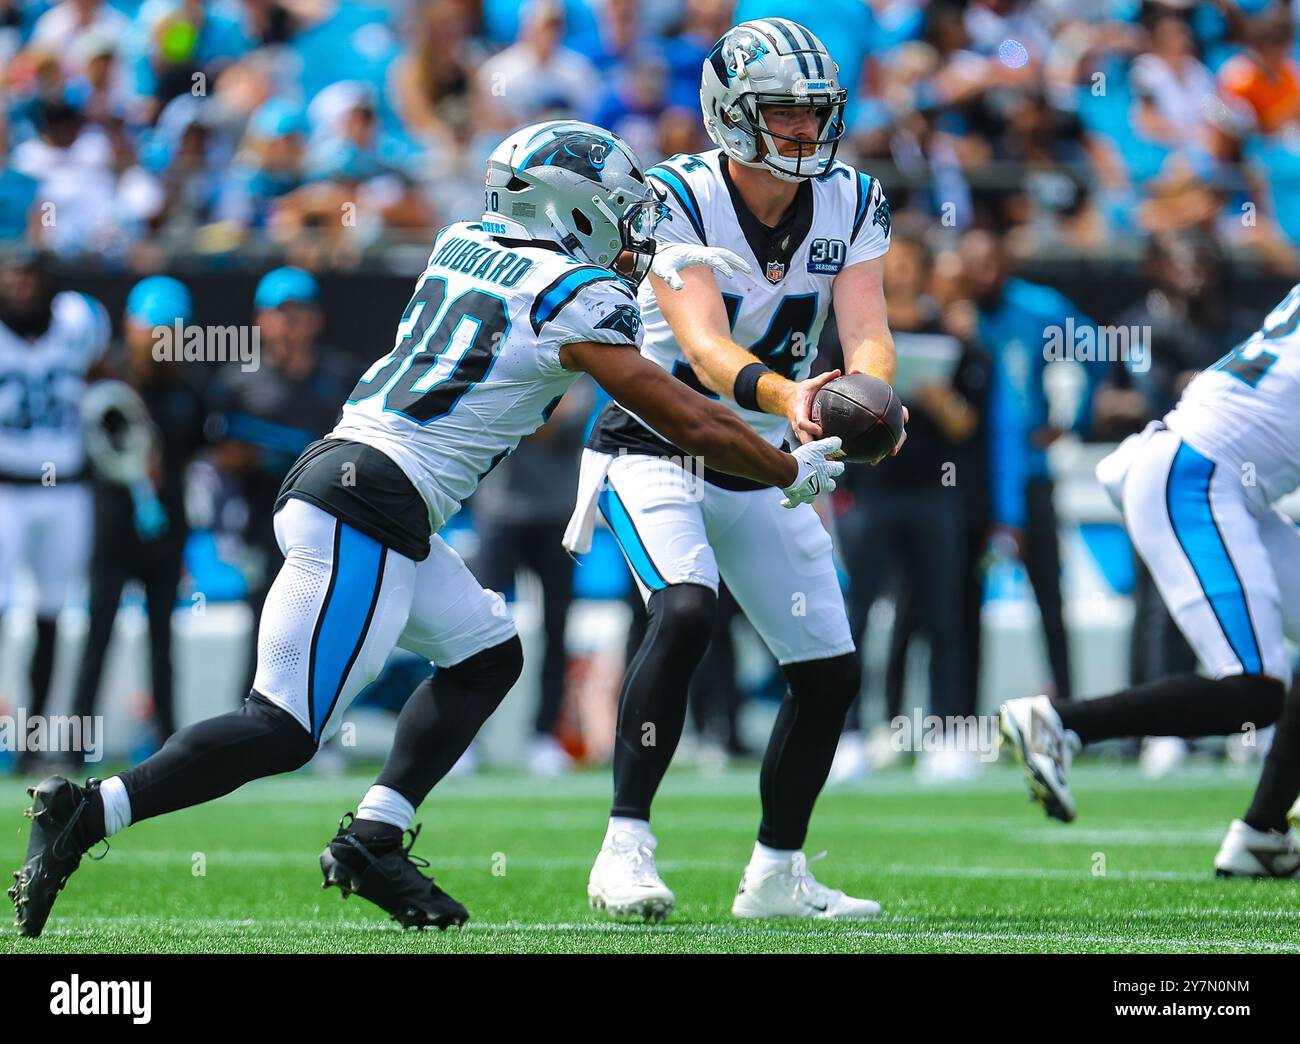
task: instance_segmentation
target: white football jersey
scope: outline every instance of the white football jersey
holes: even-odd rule
[[[831,302],[832,281],[842,268],[883,255],[889,248],[890,210],[878,181],[840,161],[823,175],[800,184],[791,215],[774,231],[766,229],[743,206],[724,168],[724,153],[717,149],[696,155],[678,154],[645,172],[665,193],[669,214],[659,225],[655,237],[661,245],[680,242],[730,249],[752,265],[752,273],[718,280],[734,339],[773,370],[795,381],[808,378]],[[637,295],[645,325],[643,354],[703,393],[711,395],[697,379],[659,308],[649,280],[644,281]],[[779,445],[789,428],[785,418],[741,408],[725,396],[722,400],[768,441]]]
[[[435,533],[451,517],[489,471],[547,418],[563,393],[581,374],[560,365],[559,348],[568,343],[593,342],[639,347],[642,323],[631,289],[615,274],[544,247],[499,244],[475,222],[449,225],[437,235],[429,261],[398,327],[394,348],[365,371],[330,435],[372,445],[396,462],[426,501]]]
[[[111,327],[106,311],[96,300],[77,292],[60,292],[53,297],[51,323],[43,334],[30,340],[19,336],[0,322],[0,480],[35,481],[50,476],[55,483],[80,476],[86,460],[81,417],[81,402],[88,373],[107,350]]]
[[[1300,332],[1300,283],[1265,319],[1260,329],[1189,383],[1176,407],[1164,418],[1167,425],[1198,452],[1241,473],[1245,488],[1255,489],[1270,503],[1300,487]]]

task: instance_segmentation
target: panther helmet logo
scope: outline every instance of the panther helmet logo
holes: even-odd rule
[[[615,147],[613,142],[587,132],[572,131],[562,133],[553,141],[535,150],[526,162],[525,169],[541,166],[555,166],[570,170],[599,182],[608,157]]]
[[[727,71],[733,75],[738,74],[743,67],[751,64],[769,52],[760,38],[748,30],[741,30],[723,43],[723,54]]]

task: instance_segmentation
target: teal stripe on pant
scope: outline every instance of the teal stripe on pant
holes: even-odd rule
[[[651,591],[662,590],[668,586],[651,559],[622,500],[612,488],[608,488],[601,493],[598,503],[602,514],[641,583]]]
[[[1262,657],[1251,618],[1244,588],[1213,515],[1209,492],[1215,464],[1184,442],[1176,453],[1170,469],[1166,490],[1167,507],[1174,534],[1189,561],[1215,616],[1244,672],[1250,674],[1263,673]]]
[[[385,550],[380,543],[342,522],[336,522],[333,574],[312,642],[309,687],[313,737],[319,740],[344,684],[366,638],[382,578]]]

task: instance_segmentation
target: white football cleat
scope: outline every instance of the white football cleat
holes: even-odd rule
[[[658,842],[651,833],[621,830],[605,841],[589,875],[588,891],[589,903],[593,909],[603,909],[615,918],[639,917],[647,921],[661,921],[674,911],[675,896],[659,876],[655,865],[654,850]]]
[[[788,865],[757,874],[746,866],[732,909],[733,916],[744,918],[790,917],[820,919],[864,919],[879,916],[881,906],[873,900],[856,898],[817,882],[808,869],[809,863],[826,856],[824,851],[810,861],[800,852],[795,852]]]
[[[1067,734],[1055,709],[1046,694],[1009,700],[1000,707],[1000,731],[1003,742],[1009,745],[1026,770],[1032,799],[1041,805],[1049,816],[1068,823],[1075,818],[1076,808],[1068,782],[1075,742]]]
[[[1218,877],[1288,878],[1300,875],[1300,848],[1297,844],[1295,835],[1289,832],[1255,830],[1242,820],[1238,819],[1232,821],[1215,859],[1215,872]]]

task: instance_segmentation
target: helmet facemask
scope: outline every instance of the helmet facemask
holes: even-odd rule
[[[635,203],[627,208],[618,223],[623,249],[614,265],[614,271],[635,290],[643,280],[650,268],[657,249],[655,233],[658,224],[667,214],[666,204],[656,198]]]
[[[848,93],[843,87],[833,91],[810,93],[804,96],[751,92],[741,95],[728,115],[738,127],[751,135],[759,147],[752,166],[764,166],[780,179],[794,181],[804,180],[825,173],[833,163],[845,129],[843,115]],[[771,129],[762,110],[764,106],[810,107],[820,111],[816,139],[797,138]],[[802,148],[797,156],[782,155],[779,147],[782,142],[815,147],[805,156]]]

